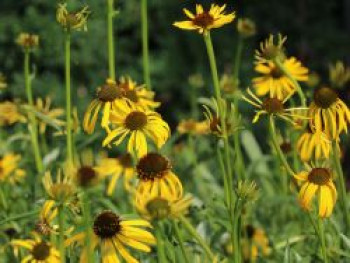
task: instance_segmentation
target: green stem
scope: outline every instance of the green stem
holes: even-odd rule
[[[167,261],[165,253],[165,244],[162,233],[162,229],[159,221],[155,225],[155,233],[157,241],[157,248],[158,262],[161,263],[166,263]]]
[[[270,126],[270,130],[271,134],[272,142],[277,153],[278,157],[282,163],[285,168],[287,172],[290,176],[294,176],[295,173],[294,172],[290,166],[278,143],[277,139],[276,130],[273,114],[272,116],[271,114],[269,122]]]
[[[333,140],[332,143],[333,161],[336,171],[338,177],[340,197],[340,201],[342,208],[343,215],[343,219],[345,222],[345,233],[349,235],[350,225],[350,218],[348,213],[347,198],[346,188],[344,180],[344,176],[341,164],[339,155],[339,151],[335,140]]]
[[[38,215],[40,211],[38,210],[33,211],[24,213],[11,217],[9,217],[2,221],[0,221],[0,226],[12,221],[14,221],[27,218],[36,216]]]
[[[178,226],[178,223],[174,220],[173,219],[173,224],[175,232],[175,234],[180,246],[180,248],[182,252],[184,260],[185,263],[190,263],[190,261],[187,254],[184,244],[183,238],[180,230]]]
[[[66,129],[66,133],[67,155],[67,159],[69,163],[73,163],[73,148],[72,131],[72,127],[71,100],[71,71],[70,67],[71,57],[70,50],[71,52],[71,35],[69,31],[67,31],[65,37],[65,69],[66,91],[66,125],[67,125]]]
[[[237,47],[235,56],[233,72],[233,76],[235,83],[236,87],[240,86],[239,85],[239,73],[241,61],[243,48],[243,43],[244,41],[242,37],[238,37]]]
[[[36,119],[33,113],[29,112],[28,114],[30,122],[29,127],[30,137],[31,135],[31,140],[34,156],[36,167],[37,170],[40,175],[44,172],[44,168],[38,141],[38,128]],[[34,101],[32,91],[30,75],[30,51],[26,49],[25,53],[24,64],[24,69],[25,85],[28,103],[31,107],[31,108],[35,108]]]
[[[233,208],[233,189],[231,160],[230,155],[230,151],[228,137],[226,123],[225,109],[223,109],[222,100],[218,75],[218,73],[215,55],[211,38],[210,33],[206,32],[204,35],[204,39],[206,46],[208,56],[212,75],[215,95],[218,105],[218,109],[220,118],[220,122],[222,129],[224,144],[224,152],[226,171],[224,175],[226,178],[225,182],[227,183],[228,195],[228,200],[226,200],[226,203],[229,204],[227,208],[229,214],[229,218],[232,218]],[[233,231],[233,222],[231,219],[231,231]],[[234,240],[231,241],[234,242]]]
[[[113,80],[117,79],[116,78],[115,67],[115,52],[114,39],[113,20],[115,11],[114,10],[114,0],[107,0],[107,28],[108,48],[108,52],[109,72],[109,78]]]
[[[288,77],[293,84],[296,89],[301,101],[302,107],[306,108],[306,98],[304,93],[303,92],[301,87],[298,82],[290,73],[284,66],[282,62],[281,62],[278,58],[274,60],[275,65]]]
[[[65,217],[64,212],[64,208],[63,204],[60,204],[58,207],[58,214],[59,226],[59,230],[58,245],[61,259],[61,263],[65,263],[65,252],[64,239]]]
[[[321,218],[318,218],[318,226],[320,235],[319,235],[321,246],[322,254],[324,263],[328,263],[328,260],[326,248],[325,234],[323,222]]]
[[[147,0],[141,0],[141,18],[142,26],[141,24],[142,30],[142,41],[143,61],[143,68],[144,80],[148,89],[151,89],[151,82],[149,64],[149,53],[148,32],[148,17],[147,4]]]
[[[88,249],[87,251],[88,255],[87,259],[87,263],[92,263],[94,258],[93,250],[91,247],[92,234],[91,229],[92,229],[91,222],[91,208],[88,195],[85,191],[82,195],[83,211],[83,216],[84,220],[85,228],[86,233],[85,244]]]
[[[240,251],[241,251],[240,243],[240,239],[241,231],[239,221],[241,215],[240,206],[240,202],[238,198],[235,203],[234,216],[233,223],[234,221],[234,241],[233,246],[235,253],[233,253],[234,255],[234,262],[236,263],[240,263],[241,261],[241,255]]]
[[[196,230],[186,218],[182,216],[179,217],[180,221],[186,229],[192,236],[200,245],[203,249],[211,261],[211,262],[215,262],[215,257],[210,248],[203,239],[197,232]]]

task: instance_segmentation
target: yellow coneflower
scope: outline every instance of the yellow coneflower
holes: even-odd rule
[[[5,102],[0,103],[0,126],[14,125],[13,124],[15,123],[20,122],[24,122],[27,120],[26,119],[19,111],[18,106],[14,103],[9,101],[5,101]]]
[[[102,158],[101,162],[96,166],[95,170],[105,177],[110,176],[111,178],[109,182],[107,190],[107,194],[110,196],[112,195],[115,189],[118,180],[122,177],[124,182],[124,188],[128,191],[132,191],[131,181],[136,175],[132,157],[129,153],[127,153],[122,155],[115,158]]]
[[[55,201],[51,200],[47,200],[43,205],[43,206],[40,212],[39,219],[35,227],[35,230],[39,233],[43,235],[48,235],[52,233],[57,233],[57,230],[58,226],[52,224],[53,221],[56,217],[58,213],[58,209],[55,206]]]
[[[21,159],[21,155],[11,153],[7,153],[1,158],[0,159],[0,182],[9,182],[10,184],[14,184],[18,182],[22,181],[26,174],[24,170],[19,168],[19,163]]]
[[[298,140],[297,145],[297,149],[302,161],[306,162],[310,161],[313,156],[315,159],[319,159],[323,158],[327,159],[329,158],[332,147],[331,142],[327,136],[327,135],[322,132],[313,132],[308,126],[308,129],[302,134]]]
[[[23,48],[26,49],[30,50],[36,48],[39,44],[39,36],[34,34],[24,33],[20,33],[16,40],[16,43]]]
[[[340,88],[344,87],[344,85],[350,81],[350,68],[346,67],[345,66],[343,62],[339,61],[337,61],[334,65],[330,65],[329,68],[329,76],[330,82],[334,88]]]
[[[335,186],[333,182],[333,174],[331,168],[317,167],[313,168],[309,167],[307,171],[303,171],[295,175],[296,180],[302,183],[302,185],[299,194],[299,200],[300,204],[304,209],[309,210],[311,207],[311,202],[314,196],[318,193],[319,199],[319,216],[323,218],[331,216],[337,197],[337,191]]]
[[[192,197],[188,196],[179,198],[175,197],[169,197],[169,195],[163,192],[159,193],[155,191],[151,191],[150,193],[144,193],[144,195],[135,198],[135,206],[138,212],[141,216],[147,220],[155,220],[153,219],[159,220],[167,218],[176,218],[183,215],[187,213],[192,201]]]
[[[61,170],[58,170],[55,182],[53,182],[52,177],[50,171],[46,172],[42,180],[45,189],[47,193],[51,199],[57,202],[67,202],[73,197],[76,192],[76,188],[73,179],[69,174],[65,173],[63,179],[62,176]]]
[[[316,90],[314,94],[314,99],[309,108],[310,125],[315,131],[319,132],[323,132],[332,139],[336,139],[343,131],[347,132],[348,129],[347,126],[350,122],[350,111],[346,104],[339,98],[337,93],[335,90],[328,87],[322,87]]]
[[[145,85],[140,85],[140,86],[129,77],[121,77],[118,83],[119,88],[123,91],[123,96],[131,101],[137,105],[142,107],[154,109],[160,106],[160,102],[155,102],[154,99],[155,94],[154,92],[147,89],[146,89]]]
[[[80,10],[76,12],[69,12],[67,9],[67,4],[65,3],[63,4],[59,4],[57,9],[56,16],[57,21],[61,26],[67,30],[78,30],[76,31],[82,30],[86,31],[87,29],[87,21],[88,17],[90,14],[89,8],[86,6],[84,7]]]
[[[65,122],[57,118],[64,115],[64,111],[62,108],[58,108],[50,109],[52,101],[50,97],[46,97],[44,102],[43,98],[39,98],[36,100],[36,104],[35,106],[39,113],[43,115],[45,117],[49,118],[52,123],[57,126],[64,126]],[[43,134],[45,133],[47,124],[45,121],[40,121],[39,126],[39,132]]]
[[[209,133],[209,126],[207,121],[199,121],[201,122],[196,121],[193,119],[189,119],[187,120],[182,120],[179,124],[177,128],[177,129],[180,134],[184,134],[203,135]]]
[[[170,135],[170,130],[168,125],[161,117],[158,113],[129,103],[124,100],[123,106],[113,111],[110,118],[111,124],[115,126],[115,127],[107,136],[103,142],[103,146],[110,144],[113,140],[115,145],[119,145],[127,136],[129,137],[127,151],[132,154],[135,154],[137,158],[141,157],[147,153],[147,144],[146,137],[151,138],[158,148],[164,145]]]
[[[136,191],[136,198],[146,195],[152,192],[154,192],[166,197],[169,199],[181,199],[183,192],[182,184],[176,175],[171,171],[172,166],[169,159],[162,155],[157,153],[149,153],[141,158],[138,163],[136,167],[137,172],[139,180]]]
[[[0,90],[8,88],[7,87],[7,81],[5,76],[0,72]]]
[[[234,20],[235,16],[235,12],[227,14],[223,13],[227,5],[220,6],[212,4],[209,11],[205,11],[202,5],[198,4],[196,6],[196,14],[194,14],[187,9],[183,9],[184,13],[191,20],[176,22],[172,25],[181,29],[188,30],[197,30],[201,34],[205,34],[212,29],[221,27],[226,24],[230,23]]]
[[[139,219],[131,220],[124,220],[118,215],[111,211],[104,211],[95,218],[93,225],[93,234],[91,242],[91,248],[84,247],[80,259],[81,263],[87,263],[88,249],[95,250],[99,245],[101,253],[102,262],[120,262],[119,255],[127,262],[131,262],[138,263],[139,261],[134,257],[130,253],[126,248],[126,246],[130,247],[135,250],[138,250],[149,253],[151,250],[150,246],[156,243],[154,236],[143,228],[151,228],[150,223],[144,220]],[[70,238],[66,241],[66,246],[76,242],[83,243],[86,237],[86,233],[84,232],[76,235]]]
[[[46,241],[42,240],[38,234],[33,233],[33,239],[19,240],[15,240],[11,241],[11,244],[15,247],[22,247],[28,250],[29,250],[29,255],[28,255],[20,262],[25,263],[29,262],[38,263],[60,263],[61,261],[60,256],[58,251],[53,245]]]
[[[256,90],[256,94],[259,96],[263,96],[270,93],[270,97],[276,97],[281,100],[292,95],[296,91],[296,87],[287,76],[271,61],[265,63],[258,62],[255,67],[255,71],[263,75],[253,79],[253,85]],[[290,74],[294,78],[298,81],[306,82],[308,79],[308,69],[302,66],[302,65],[296,58],[293,57],[286,59],[282,62],[284,67]]]
[[[269,97],[265,98],[262,102],[248,87],[247,92],[251,98],[247,98],[246,96],[242,96],[243,99],[252,105],[258,108],[257,112],[253,120],[253,123],[257,122],[262,114],[274,115],[295,125],[294,119],[298,118],[299,119],[307,119],[304,114],[298,115],[294,110],[308,110],[301,108],[295,108],[285,109],[284,105],[289,98],[289,96],[283,100],[277,98]]]
[[[110,112],[114,110],[119,107],[121,107],[125,104],[119,105],[123,99],[124,91],[120,89],[115,81],[108,78],[103,86],[98,87],[97,92],[97,98],[92,101],[89,105],[85,113],[83,123],[83,127],[86,132],[90,134],[94,131],[99,111],[101,110],[103,111],[103,115],[101,123],[101,127],[108,129],[108,125],[110,117]]]

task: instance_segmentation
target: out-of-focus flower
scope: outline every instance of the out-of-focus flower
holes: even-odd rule
[[[189,84],[194,88],[198,88],[197,89],[203,88],[205,84],[202,74],[198,73],[194,74],[193,74],[189,76],[188,80]]]
[[[19,163],[21,159],[21,155],[11,153],[7,153],[2,157],[0,159],[0,182],[9,182],[10,184],[14,184],[22,181],[25,176],[26,176],[26,172],[23,169],[19,168]]]
[[[314,99],[309,108],[309,120],[310,126],[314,131],[319,132],[324,132],[329,138],[333,139],[337,139],[340,134],[344,131],[347,132],[348,129],[347,126],[350,122],[350,111],[346,104],[340,99],[336,90],[324,86],[316,90],[314,94]]]
[[[76,12],[69,12],[67,9],[67,4],[66,3],[62,4],[59,4],[57,9],[56,16],[57,21],[66,31],[75,30],[79,31],[82,30],[86,31],[87,29],[87,20],[90,14],[89,8],[86,6],[84,7],[80,10]]]
[[[318,86],[319,85],[321,80],[319,75],[315,72],[311,72],[309,75],[309,77],[306,83],[310,88],[314,88]]]
[[[149,222],[141,219],[125,220],[115,213],[111,211],[102,211],[94,220],[92,238],[90,241],[91,247],[84,246],[80,258],[80,262],[83,263],[87,262],[88,249],[94,250],[98,247],[100,248],[102,260],[104,262],[119,262],[119,255],[127,262],[139,262],[136,258],[135,259],[125,247],[130,247],[134,249],[149,253],[152,250],[150,246],[156,244],[156,240],[150,232],[143,228],[150,228],[152,227]],[[83,244],[87,237],[86,232],[81,232],[66,240],[65,244],[68,246],[76,242]]]
[[[350,69],[349,67],[345,67],[344,63],[340,61],[337,61],[334,65],[330,65],[329,68],[329,77],[332,87],[337,88],[343,88],[350,80]]]
[[[20,33],[16,40],[16,43],[25,50],[29,50],[30,51],[38,47],[39,43],[39,36],[34,34],[24,33]]]
[[[8,85],[7,84],[7,80],[5,76],[0,72],[0,90],[5,89],[6,89]]]
[[[248,18],[239,18],[237,24],[237,30],[240,35],[244,38],[248,38],[254,36],[256,33],[256,25],[254,21]]]
[[[272,35],[268,36],[270,37],[264,41],[260,43],[260,50],[255,51],[256,55],[255,56],[256,60],[260,63],[267,63],[272,61],[276,59],[279,59],[283,61],[285,57],[284,53],[283,46],[287,39],[287,37],[284,37],[280,34],[278,34],[277,39],[277,41],[275,41],[275,37]]]
[[[269,93],[271,97],[276,97],[281,100],[291,96],[296,91],[296,87],[291,81],[288,76],[285,75],[274,62],[269,61],[262,63],[260,62],[256,63],[255,70],[263,76],[253,78],[253,85],[256,90],[256,94],[259,96],[263,96]],[[304,82],[308,80],[308,69],[301,64],[296,58],[293,57],[286,59],[282,62],[284,67],[295,80]]]
[[[26,119],[19,111],[18,105],[14,103],[9,101],[5,101],[5,102],[0,103],[0,126],[4,126],[11,125],[18,122],[24,122],[27,120]]]
[[[177,128],[177,129],[180,134],[185,134],[200,135],[207,134],[209,131],[208,121],[203,121],[199,122],[192,119],[187,119],[189,120],[182,120],[179,124]]]
[[[220,80],[220,87],[225,93],[230,94],[234,94],[237,90],[238,89],[237,84],[233,77],[227,74],[223,74]]]
[[[198,4],[196,6],[196,13],[194,14],[187,9],[183,9],[184,13],[190,19],[188,20],[179,22],[175,22],[173,25],[181,29],[188,30],[197,30],[201,34],[205,34],[211,30],[215,28],[219,28],[226,24],[230,23],[234,20],[235,16],[235,12],[227,14],[223,13],[227,5],[220,6],[212,4],[209,11],[204,10],[202,5]]]
[[[310,210],[311,208],[311,202],[314,196],[318,194],[319,200],[318,204],[319,208],[319,216],[323,218],[331,216],[337,197],[337,191],[335,186],[333,182],[333,174],[331,168],[317,167],[312,168],[307,166],[307,171],[303,171],[295,175],[294,176],[296,180],[302,184],[299,194],[299,202],[303,209]]]
[[[45,189],[47,193],[51,199],[57,202],[68,203],[73,197],[76,192],[76,187],[74,183],[73,179],[69,174],[65,173],[62,179],[62,174],[61,170],[58,170],[55,181],[52,180],[52,177],[50,171],[46,172],[42,180]]]
[[[110,118],[111,124],[115,126],[108,134],[103,142],[103,146],[109,145],[113,141],[114,145],[119,145],[124,141],[127,136],[128,138],[127,152],[139,158],[147,153],[147,143],[146,138],[150,138],[155,143],[158,148],[162,147],[168,139],[170,135],[170,129],[167,123],[161,118],[160,114],[155,112],[125,101],[123,101],[121,107],[113,111]]]

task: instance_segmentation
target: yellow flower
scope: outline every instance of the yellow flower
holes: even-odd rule
[[[169,199],[181,199],[183,192],[182,184],[176,175],[171,171],[172,166],[169,160],[165,157],[157,153],[149,153],[141,158],[138,163],[136,167],[137,172],[139,180],[136,191],[136,199],[140,197],[141,198],[146,195],[154,192]]]
[[[272,98],[270,97],[266,98],[262,101],[255,95],[252,92],[248,87],[247,92],[251,98],[245,97],[247,96],[242,96],[243,99],[252,105],[258,108],[257,112],[253,120],[253,124],[257,122],[262,114],[274,115],[294,125],[296,125],[294,121],[295,118],[302,119],[307,119],[304,114],[299,114],[294,110],[307,110],[302,108],[295,108],[285,109],[284,105],[289,98],[289,97],[285,98],[283,101],[277,98]]]
[[[302,161],[305,162],[310,161],[313,156],[316,160],[323,158],[328,159],[330,155],[331,149],[332,147],[331,142],[327,137],[327,135],[322,132],[313,132],[309,127],[300,137],[298,140],[297,145],[297,149]]]
[[[350,68],[344,66],[343,62],[339,61],[337,61],[334,65],[330,65],[329,70],[329,78],[331,83],[333,87],[337,88],[341,88],[345,86],[344,85],[350,81]]]
[[[48,120],[57,126],[64,126],[65,122],[57,118],[64,114],[64,110],[61,108],[50,109],[52,101],[50,97],[46,97],[44,102],[43,98],[39,98],[36,100],[36,104],[35,106],[37,111],[41,114],[46,118],[50,119]],[[42,119],[39,124],[39,132],[43,134],[45,133],[46,129],[46,122]]]
[[[58,227],[59,226],[51,224],[56,217],[58,213],[58,209],[55,206],[55,201],[51,200],[46,200],[40,212],[39,219],[35,227],[35,230],[39,233],[43,235],[48,235],[52,233],[57,233],[57,229]]]
[[[273,62],[269,61],[270,62],[262,63],[258,62],[255,67],[255,71],[263,75],[253,79],[253,85],[256,90],[256,94],[259,96],[263,96],[269,93],[271,97],[276,97],[281,100],[294,94],[296,90],[295,85],[291,81]],[[296,58],[293,57],[286,59],[282,62],[284,67],[291,75],[295,80],[306,82],[308,79],[308,69],[302,66],[302,65]]]
[[[91,245],[91,250],[95,250],[99,245],[101,253],[102,262],[119,262],[119,255],[127,262],[139,263],[139,261],[131,255],[126,246],[130,247],[135,250],[138,250],[149,253],[151,250],[150,245],[154,245],[156,241],[153,235],[143,228],[151,228],[150,223],[144,220],[139,219],[131,220],[124,220],[118,215],[111,211],[104,211],[95,218],[93,225],[93,235],[90,241]],[[83,243],[86,238],[86,233],[82,232],[68,239],[65,243],[67,245],[77,242]],[[80,258],[80,262],[83,263],[87,262],[87,257],[88,255],[87,250],[90,248],[84,247]]]
[[[21,159],[21,156],[16,154],[8,153],[1,158],[0,159],[0,182],[9,182],[10,184],[14,184],[18,182],[22,181],[26,174],[26,172],[18,167]]]
[[[51,199],[52,199],[57,202],[67,202],[71,199],[72,199],[76,191],[76,188],[72,178],[69,174],[65,173],[64,177],[62,178],[61,170],[58,170],[55,183],[52,181],[52,177],[50,171],[46,172],[42,180],[45,190]]]
[[[255,57],[258,63],[267,63],[272,61],[275,59],[282,59],[282,61],[285,57],[283,49],[283,46],[287,39],[287,37],[284,37],[280,34],[278,34],[277,42],[272,34],[271,36],[270,34],[269,38],[264,41],[260,43],[260,50],[256,50],[255,53]]]
[[[117,183],[120,178],[123,177],[124,187],[127,191],[131,191],[132,187],[131,182],[134,177],[135,179],[135,169],[133,163],[132,156],[128,153],[115,158],[102,158],[98,166],[94,169],[103,176],[110,176],[111,178],[109,182],[107,190],[107,194],[110,196],[112,195],[115,189]]]
[[[65,28],[65,30],[75,30],[79,31],[83,29],[85,32],[87,29],[87,20],[90,13],[89,8],[86,6],[84,7],[80,10],[76,12],[69,12],[67,9],[67,4],[63,3],[65,4],[59,4],[57,9],[56,16],[57,22],[62,25],[61,26]]]
[[[107,136],[103,142],[103,146],[110,144],[113,140],[115,145],[120,145],[123,140],[128,136],[129,137],[127,151],[131,154],[135,154],[137,158],[141,157],[147,153],[147,143],[146,139],[147,137],[151,138],[158,148],[162,147],[169,137],[170,135],[170,130],[168,125],[161,117],[158,113],[129,103],[124,101],[124,105],[111,113],[110,121],[115,127]]]
[[[254,36],[256,33],[256,24],[251,19],[247,18],[239,18],[237,24],[237,30],[242,37],[244,38],[248,38]]]
[[[194,14],[187,9],[183,9],[184,13],[191,20],[176,22],[172,25],[181,29],[188,30],[197,30],[201,34],[205,34],[209,31],[214,28],[219,28],[226,24],[231,23],[235,17],[235,13],[225,14],[224,11],[227,5],[220,6],[212,4],[209,11],[205,11],[202,5],[198,4],[196,6],[196,14]]]
[[[160,103],[154,101],[154,96],[155,96],[154,92],[146,89],[145,85],[138,86],[136,82],[135,82],[129,77],[121,77],[118,83],[119,88],[123,91],[123,96],[139,106],[147,108],[156,108],[160,106]]]
[[[101,110],[103,111],[103,115],[101,123],[101,126],[106,129],[109,130],[108,126],[110,117],[110,112],[114,110],[119,107],[121,107],[125,104],[119,105],[123,100],[123,92],[118,86],[116,82],[110,79],[107,79],[105,84],[97,89],[97,98],[92,101],[89,105],[85,113],[83,123],[83,127],[86,132],[90,134],[94,131],[99,111]]]
[[[316,90],[314,94],[314,99],[309,108],[310,126],[313,129],[318,132],[323,132],[332,139],[337,139],[340,134],[344,131],[347,133],[347,126],[350,122],[350,111],[346,104],[339,98],[337,93],[335,90],[328,87],[322,87]]]
[[[332,177],[332,169],[319,167],[313,168],[309,167],[307,171],[303,171],[293,176],[302,184],[299,194],[299,200],[300,204],[304,209],[309,210],[311,206],[311,202],[314,196],[318,193],[319,199],[319,216],[323,218],[331,216],[337,197],[337,193]]]
[[[20,114],[18,107],[15,103],[7,101],[0,103],[0,126],[12,125],[13,124],[17,122],[25,122],[26,120],[24,116]]]
[[[7,81],[5,76],[0,72],[0,90],[2,89],[6,89],[7,87]]]
[[[176,218],[180,216],[185,215],[188,211],[189,206],[190,206],[192,201],[192,197],[188,196],[179,198],[168,193],[163,191],[164,192],[159,193],[153,188],[149,193],[145,192],[142,196],[137,196],[135,199],[135,206],[138,212],[141,216],[147,220],[159,220],[167,218]]]
[[[16,40],[16,43],[23,48],[29,50],[36,48],[39,44],[39,36],[34,34],[24,33],[20,33]]]
[[[29,255],[24,258],[21,262],[24,263],[30,262],[37,263],[59,263],[61,262],[59,253],[57,249],[51,244],[41,239],[38,234],[33,233],[33,235],[34,239],[19,240],[15,240],[11,241],[11,244],[15,247],[22,247],[28,250],[29,250]]]
[[[181,134],[187,134],[200,135],[207,134],[209,131],[209,126],[207,121],[204,121],[198,122],[193,119],[189,119],[187,120],[182,120],[179,124],[177,128],[178,132]]]

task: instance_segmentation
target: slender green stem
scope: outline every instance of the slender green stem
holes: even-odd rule
[[[241,249],[240,242],[241,230],[239,222],[240,222],[241,211],[240,206],[240,201],[237,197],[235,204],[234,215],[234,240],[233,247],[235,252],[234,255],[234,262],[236,263],[240,263],[241,261],[241,252],[240,254]]]
[[[243,43],[244,41],[242,37],[238,37],[237,47],[236,50],[234,64],[233,72],[233,76],[235,83],[235,84],[236,89],[239,85],[239,73],[241,61],[243,48]]]
[[[157,241],[157,248],[158,262],[160,263],[164,263],[168,262],[166,258],[165,251],[165,244],[162,233],[162,228],[160,222],[157,222],[155,225],[155,233]]]
[[[143,68],[144,80],[148,89],[151,89],[151,82],[149,64],[149,53],[148,32],[148,15],[147,4],[147,0],[141,0],[141,18],[142,26],[141,24],[142,30],[142,40],[143,60]]]
[[[114,38],[113,21],[115,13],[114,8],[114,0],[107,0],[107,29],[108,47],[108,51],[109,71],[109,78],[113,80],[117,79],[116,78],[115,65],[115,53]]]
[[[87,259],[87,263],[93,263],[94,261],[94,257],[93,250],[91,246],[92,235],[91,228],[92,230],[91,221],[91,208],[89,199],[88,194],[87,192],[84,192],[82,196],[83,210],[83,216],[84,220],[85,228],[86,233],[85,244],[88,249],[87,250],[88,255]]]
[[[325,234],[323,222],[321,218],[319,216],[318,221],[318,226],[320,235],[319,235],[321,246],[322,254],[324,263],[328,263],[328,259],[326,247]]]
[[[190,263],[190,261],[187,254],[184,243],[182,235],[180,230],[178,226],[178,221],[177,223],[174,219],[173,221],[173,225],[176,237],[179,243],[180,247],[181,250],[183,255],[184,261],[186,263]]]
[[[31,138],[31,142],[33,150],[36,167],[38,173],[42,174],[44,171],[44,167],[43,165],[41,153],[38,141],[38,128],[36,119],[33,113],[29,112],[28,114],[30,122],[29,126],[29,130]],[[34,107],[34,101],[32,91],[30,75],[30,51],[26,49],[25,53],[24,64],[24,69],[25,85],[28,103],[33,109]]]
[[[285,168],[287,172],[290,176],[294,176],[294,174],[295,174],[293,170],[290,166],[278,143],[277,139],[275,123],[273,115],[272,116],[271,114],[269,123],[270,125],[270,130],[271,134],[272,142],[277,153],[278,157],[282,163]]]
[[[298,82],[284,66],[282,62],[278,59],[278,58],[274,60],[275,65],[288,77],[293,84],[296,89],[301,101],[302,107],[306,108],[306,98],[304,93],[303,92],[301,87]]]
[[[215,260],[215,257],[210,248],[200,235],[198,234],[196,230],[192,225],[185,217],[181,216],[180,218],[179,216],[180,221],[186,229],[192,236],[200,245],[203,249],[211,261],[212,262],[216,261]]]
[[[345,233],[349,235],[350,225],[350,219],[348,211],[347,201],[347,197],[346,188],[344,180],[344,176],[340,160],[339,151],[338,146],[337,148],[337,143],[334,139],[332,142],[333,161],[336,171],[338,177],[339,187],[340,197],[340,201],[342,208],[343,216],[345,224]]]
[[[66,128],[67,160],[71,163],[73,163],[73,150],[72,129],[72,123],[71,102],[71,67],[70,69],[71,63],[71,57],[70,53],[71,49],[71,35],[69,31],[67,31],[65,35],[65,69],[66,91],[66,123],[67,127]]]
[[[61,259],[61,263],[65,263],[65,252],[64,239],[65,223],[65,219],[64,208],[63,204],[60,204],[58,207],[58,211],[59,229],[58,246],[60,254]]]
[[[7,218],[1,221],[0,222],[0,226],[6,224],[6,223],[27,218],[36,216],[38,215],[40,211],[39,210],[35,210],[33,211],[24,213],[10,217]]]

